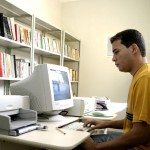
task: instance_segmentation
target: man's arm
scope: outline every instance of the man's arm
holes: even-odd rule
[[[86,150],[125,150],[129,148],[134,147],[145,144],[147,144],[149,139],[150,131],[150,126],[143,122],[139,123],[133,123],[133,127],[128,133],[124,134],[118,138],[115,139],[110,141],[97,144],[90,138],[87,139],[82,145],[85,149]]]
[[[106,128],[112,128],[119,129],[123,129],[124,119],[120,120],[117,120],[106,122]]]
[[[90,127],[90,130],[89,131],[96,129],[111,128],[119,129],[123,129],[124,118],[123,120],[108,121],[105,121],[97,119],[87,119],[83,121],[84,123],[84,127],[88,127],[86,126]]]

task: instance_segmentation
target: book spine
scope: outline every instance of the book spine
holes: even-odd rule
[[[11,66],[12,66],[11,61],[11,55],[9,54],[4,55],[6,56],[6,77],[12,77]]]
[[[10,24],[12,31],[12,39],[16,41],[15,26],[14,23],[14,17],[10,17],[9,20],[10,18]]]
[[[15,27],[15,31],[16,41],[20,42],[20,34],[19,25],[15,23],[14,25]]]
[[[13,78],[17,77],[16,76],[15,69],[16,71],[15,66],[15,55],[11,55],[11,73]]]
[[[12,39],[12,37],[9,25],[8,20],[6,16],[3,16],[3,17],[4,30],[6,30],[6,34],[5,37],[9,37],[7,38]]]
[[[3,16],[3,13],[0,13],[0,36],[4,37],[5,36],[4,31]]]
[[[3,77],[3,54],[4,53],[0,52],[0,77]]]
[[[16,61],[16,55],[12,55],[14,64],[14,70],[15,78],[17,78],[17,74]]]

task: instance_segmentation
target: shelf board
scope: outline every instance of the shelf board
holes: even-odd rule
[[[45,57],[52,58],[56,58],[56,59],[60,58],[60,54],[58,53],[54,53],[47,50],[46,50],[35,48],[35,54],[41,55]]]
[[[3,37],[0,36],[0,46],[2,46],[6,48],[13,49],[11,48],[16,49],[20,48],[26,51],[30,51],[30,48],[32,48],[28,45],[21,43],[18,42],[7,38]]]
[[[67,61],[71,61],[78,62],[80,61],[73,58],[66,56],[64,56],[64,60]]]
[[[79,83],[79,81],[71,81],[71,83]]]
[[[23,79],[21,78],[16,78],[4,77],[0,77],[0,81],[1,80],[5,81],[3,80],[12,81],[19,81]]]

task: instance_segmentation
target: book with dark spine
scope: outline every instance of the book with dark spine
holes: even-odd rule
[[[0,36],[4,37],[5,36],[4,31],[3,16],[3,13],[0,13]]]
[[[3,16],[3,20],[4,28],[5,37],[10,38],[8,39],[12,39],[12,36],[11,31],[9,25],[8,20],[6,16]],[[5,31],[6,31],[6,32],[5,33]]]

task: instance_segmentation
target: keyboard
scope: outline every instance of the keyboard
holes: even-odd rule
[[[66,120],[65,119],[65,117],[61,115],[39,115],[38,117],[38,121],[45,122],[58,122]]]
[[[88,131],[89,128],[87,127],[83,127],[83,124],[85,123],[81,122],[73,122],[69,124],[68,124],[65,126],[63,126],[63,129],[75,130],[84,131]]]

